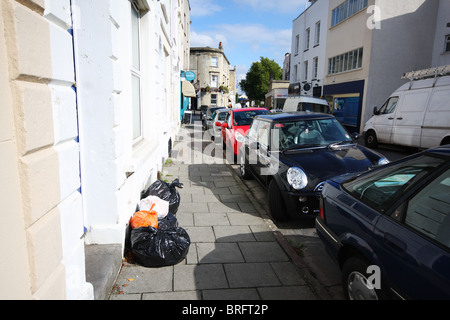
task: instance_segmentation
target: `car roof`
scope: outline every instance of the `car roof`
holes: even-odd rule
[[[438,154],[446,157],[450,157],[450,145],[444,145],[442,146],[433,148],[426,150],[426,152],[434,154]]]
[[[222,108],[214,111],[217,113],[220,113],[227,112],[230,110],[226,108]]]
[[[287,121],[297,120],[316,119],[331,119],[335,118],[332,114],[316,113],[303,111],[299,111],[297,112],[274,113],[269,114],[259,115],[258,114],[258,119],[263,119],[271,121],[280,121],[278,122]]]
[[[265,110],[269,111],[269,110],[265,108],[253,107],[251,108],[231,108],[230,110],[234,112],[247,111],[261,110]]]

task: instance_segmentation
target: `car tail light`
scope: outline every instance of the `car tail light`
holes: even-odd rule
[[[321,196],[320,196],[319,201],[319,215],[322,220],[325,221],[324,203],[323,197]]]

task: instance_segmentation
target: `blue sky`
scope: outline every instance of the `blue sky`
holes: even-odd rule
[[[225,54],[230,62],[230,68],[237,67],[238,83],[245,75],[253,62],[259,61],[261,56],[274,60],[282,66],[285,54],[291,51],[292,21],[304,11],[306,0],[189,0],[191,8],[191,47],[203,47],[207,46],[217,48],[222,41]]]

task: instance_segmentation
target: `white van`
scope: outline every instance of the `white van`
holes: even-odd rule
[[[329,105],[327,101],[322,99],[308,96],[293,96],[287,98],[284,104],[283,108],[283,112],[307,111],[312,112],[326,113],[330,113]]]
[[[422,148],[430,148],[446,144],[450,144],[450,76],[438,76],[431,78],[411,81],[397,89],[387,100],[380,109],[374,108],[374,115],[367,121],[363,130],[366,146],[373,148],[382,143]]]

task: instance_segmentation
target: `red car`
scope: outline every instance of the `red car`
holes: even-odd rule
[[[221,131],[223,142],[223,147],[233,148],[234,155],[238,156],[242,141],[244,137],[247,133],[252,123],[254,117],[261,114],[267,114],[271,112],[265,108],[234,108],[230,109],[227,115],[223,124],[218,123],[214,124],[221,126]]]

